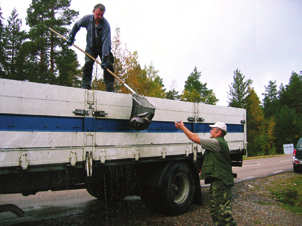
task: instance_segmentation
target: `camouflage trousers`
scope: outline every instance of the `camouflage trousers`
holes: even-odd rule
[[[210,203],[210,214],[212,218],[214,226],[229,226],[237,225],[236,221],[233,219],[231,211],[231,200],[232,198],[231,187],[226,187],[224,183],[220,180],[218,179],[214,179],[211,184],[209,193]]]

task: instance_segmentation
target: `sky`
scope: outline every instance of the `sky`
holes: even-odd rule
[[[158,74],[163,80],[166,90],[176,89],[181,95],[186,80],[195,67],[201,74],[200,81],[207,84],[207,89],[212,89],[219,100],[216,105],[228,106],[228,93],[233,82],[234,71],[238,69],[245,76],[245,80],[250,79],[254,81],[252,85],[261,101],[269,81],[276,81],[278,89],[280,84],[287,85],[293,71],[299,74],[302,69],[302,31],[301,27],[302,21],[302,1],[298,0],[189,0],[185,1],[173,0],[110,0],[94,1],[72,0],[70,8],[79,12],[78,21],[83,15],[91,14],[95,4],[102,3],[106,8],[105,18],[110,22],[112,38],[115,34],[115,29],[120,26],[120,34],[122,43],[127,45],[127,49],[132,52],[137,51],[139,63],[143,66],[148,66],[152,63]],[[30,6],[31,0],[0,0],[0,5],[2,9],[5,24],[14,7],[18,10],[19,16],[22,20],[25,30],[26,9]],[[85,50],[86,29],[82,28],[77,34],[75,44]],[[84,66],[84,54],[76,49],[81,66]]]

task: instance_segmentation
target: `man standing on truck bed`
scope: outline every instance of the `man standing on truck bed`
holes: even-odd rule
[[[71,46],[74,43],[76,34],[81,27],[85,27],[87,31],[86,40],[86,47],[85,51],[95,59],[100,56],[102,62],[101,65],[102,69],[104,69],[104,80],[106,88],[106,91],[114,92],[114,86],[113,88],[115,78],[107,70],[107,68],[113,72],[113,64],[114,58],[111,52],[111,32],[109,22],[104,18],[104,14],[106,10],[104,4],[96,4],[93,10],[93,14],[87,15],[82,18],[75,23],[69,35],[68,39],[67,44]],[[91,89],[92,72],[93,68],[94,60],[89,57],[85,54],[85,63],[83,71],[82,88],[87,89]]]
[[[232,166],[230,158],[230,154],[228,145],[224,138],[227,132],[227,128],[226,124],[222,122],[218,122],[213,125],[210,125],[211,128],[210,133],[210,138],[199,138],[197,134],[194,133],[187,129],[182,121],[175,123],[176,128],[182,130],[188,138],[194,142],[199,144],[206,150],[204,154],[205,156],[204,161],[202,167],[200,179],[205,179],[205,183],[211,183],[209,194],[210,198],[210,213],[213,220],[214,225],[237,225],[236,221],[233,218],[231,212],[231,200],[232,196],[231,191],[231,187],[234,186],[234,180],[232,170]]]

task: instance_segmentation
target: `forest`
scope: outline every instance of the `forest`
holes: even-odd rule
[[[75,87],[80,87],[81,83],[82,72],[75,51],[67,45],[66,41],[49,31],[49,26],[67,38],[69,32],[68,28],[75,20],[79,13],[69,8],[71,0],[53,0],[47,1],[33,0],[27,11],[26,23],[30,31],[22,30],[22,19],[19,18],[17,9],[13,9],[9,18],[5,22],[2,16],[2,10],[0,5],[0,78],[10,79]],[[255,92],[253,86],[253,80],[246,77],[239,69],[234,68],[233,75],[233,82],[229,84],[228,101],[228,106],[247,109],[247,130],[248,156],[283,154],[283,144],[295,144],[302,136],[302,75],[293,71],[288,75],[289,79],[288,84],[282,84],[277,88],[277,81],[268,81],[261,99]],[[215,105],[218,101],[215,95],[215,90],[209,89],[206,82],[201,81],[202,73],[195,67],[188,75],[182,94],[175,90],[166,90],[162,79],[152,64],[143,66],[139,64],[138,51],[131,52],[121,40],[121,28],[117,27],[112,40],[112,52],[115,58],[114,65],[114,72],[137,93],[146,96],[209,104]],[[105,90],[101,67],[95,64],[93,74],[92,89]],[[115,91],[121,93],[129,93],[128,89],[120,82],[115,81]]]

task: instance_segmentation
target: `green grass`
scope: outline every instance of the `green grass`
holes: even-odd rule
[[[277,154],[275,155],[269,155],[255,156],[249,157],[243,156],[243,160],[259,159],[267,158],[278,157],[287,156],[284,154]]]
[[[270,193],[273,198],[280,202],[280,206],[298,214],[302,214],[302,174],[296,173],[291,177],[286,179],[278,179],[274,181],[269,185],[266,187]],[[243,160],[259,159],[264,158],[281,157],[286,155],[283,154],[280,154],[276,155],[265,155],[263,156],[243,157]],[[271,203],[258,202],[261,204],[266,205],[270,205]],[[259,187],[255,187],[255,189],[259,189]],[[257,224],[256,221],[255,224]]]
[[[280,202],[280,206],[293,212],[300,214],[302,214],[302,174],[299,174],[295,173],[297,174],[293,174],[293,176],[288,179],[280,179],[273,181],[269,186],[268,184],[267,188],[270,192],[273,198]]]

